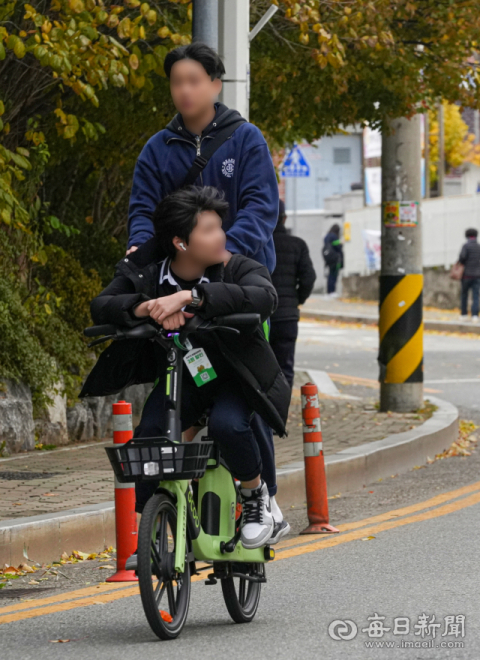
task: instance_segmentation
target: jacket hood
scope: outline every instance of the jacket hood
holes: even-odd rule
[[[224,128],[243,119],[244,122],[247,122],[237,110],[228,108],[225,104],[218,102],[214,104],[216,109],[215,116],[210,124],[202,131],[202,135],[214,135],[220,128]],[[195,136],[186,128],[181,114],[177,113],[173,119],[167,124],[166,129],[177,135],[186,135]]]

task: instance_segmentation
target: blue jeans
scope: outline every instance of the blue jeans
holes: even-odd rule
[[[472,316],[478,316],[479,310],[480,278],[463,278],[461,284],[461,314],[466,316],[468,313],[468,293],[470,288],[472,291],[472,299],[471,312]]]

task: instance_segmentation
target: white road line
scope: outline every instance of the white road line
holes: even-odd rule
[[[475,378],[455,379],[448,379],[424,380],[425,384],[441,384],[472,383],[476,383],[480,384],[480,376]]]

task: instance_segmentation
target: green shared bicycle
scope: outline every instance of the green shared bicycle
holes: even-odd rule
[[[84,333],[90,337],[105,335],[89,345],[109,340],[148,339],[159,344],[167,352],[165,437],[133,439],[122,445],[118,444],[105,448],[117,478],[121,482],[156,481],[159,486],[144,508],[138,533],[137,570],[142,603],[148,621],[155,634],[164,640],[177,638],[185,624],[189,607],[192,576],[209,569],[206,584],[213,585],[220,579],[223,597],[228,611],[235,623],[251,622],[257,611],[262,583],[266,582],[265,564],[274,558],[274,550],[267,545],[256,549],[244,549],[240,540],[242,518],[238,486],[213,441],[207,437],[198,442],[182,442],[181,416],[182,369],[184,352],[191,349],[188,334],[213,330],[254,332],[261,320],[258,314],[235,314],[208,321],[195,317],[188,321],[180,333],[169,333],[156,324],[147,323],[131,328],[106,325],[87,328]]]

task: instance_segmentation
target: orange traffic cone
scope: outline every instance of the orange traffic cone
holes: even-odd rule
[[[133,483],[120,483],[115,476],[115,513],[117,560],[117,572],[105,581],[110,582],[138,581],[134,570],[124,570],[127,558],[137,550],[137,527],[135,507],[135,488]],[[132,438],[133,434],[131,404],[124,401],[120,401],[113,404],[113,438],[115,444],[123,444]]]
[[[301,534],[312,534],[335,533],[340,531],[329,523],[326,476],[325,470],[317,386],[311,382],[301,387],[303,430],[306,490],[309,525]]]

